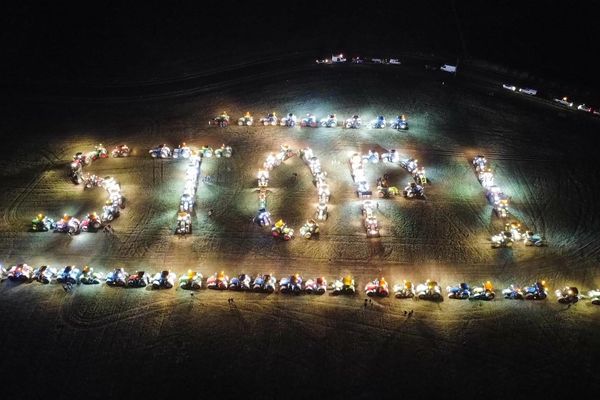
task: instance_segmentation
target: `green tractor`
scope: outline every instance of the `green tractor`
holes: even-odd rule
[[[47,217],[43,214],[38,214],[32,221],[32,225],[31,230],[35,232],[44,232],[55,229],[56,224],[54,220]]]

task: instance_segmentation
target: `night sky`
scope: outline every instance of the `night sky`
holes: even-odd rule
[[[158,75],[177,76],[199,67],[226,65],[240,60],[290,52],[306,52],[313,56],[325,56],[335,51],[375,56],[407,52],[438,55],[454,61],[455,57],[487,60],[548,78],[562,80],[588,88],[600,86],[596,65],[592,62],[598,35],[597,14],[588,1],[574,5],[563,2],[421,0],[412,2],[394,1],[370,1],[355,5],[345,2],[313,2],[291,1],[272,3],[259,1],[241,5],[231,1],[212,2],[207,6],[198,2],[171,2],[167,4],[123,5],[119,2],[81,3],[76,7],[47,2],[42,4],[28,2],[11,5],[3,14],[3,47],[2,83],[33,82],[56,79],[69,81],[142,80]]]

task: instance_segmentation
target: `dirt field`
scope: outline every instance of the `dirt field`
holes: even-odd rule
[[[595,149],[588,145],[598,132],[599,120],[553,107],[474,81],[402,66],[304,66],[255,72],[183,89],[180,81],[162,96],[150,94],[67,97],[54,93],[4,106],[2,133],[15,149],[0,160],[0,260],[5,267],[22,261],[32,265],[89,265],[103,272],[122,265],[128,272],[199,269],[205,277],[223,268],[230,276],[240,273],[273,273],[278,278],[298,271],[306,278],[323,274],[329,279],[352,272],[359,286],[383,274],[391,284],[407,279],[417,282],[436,278],[443,287],[465,281],[474,285],[490,278],[498,289],[545,278],[551,290],[570,284],[586,291],[600,286],[599,251],[600,184]],[[363,297],[298,296],[202,291],[193,294],[176,289],[157,292],[81,286],[66,294],[59,285],[13,284],[7,281],[0,286],[0,333],[4,343],[0,367],[5,374],[25,370],[30,378],[23,383],[9,378],[3,387],[9,398],[82,397],[168,396],[179,390],[205,397],[247,395],[255,399],[319,394],[326,397],[369,398],[378,393],[413,393],[413,398],[430,397],[465,386],[471,394],[491,394],[495,398],[528,388],[550,394],[600,388],[594,369],[599,346],[600,309],[584,301],[568,308],[551,299],[537,303],[497,300],[487,303],[447,300],[440,304],[386,298],[363,309]],[[310,146],[327,172],[332,194],[329,220],[321,225],[320,238],[278,242],[250,220],[257,209],[256,174],[269,152],[277,151],[282,143],[296,150]],[[366,239],[361,224],[361,214],[347,160],[352,153],[394,148],[426,167],[430,181],[426,200],[378,199],[381,239]],[[114,225],[115,235],[84,233],[75,236],[27,232],[31,218],[41,211],[56,218],[66,212],[80,216],[103,205],[104,193],[72,185],[65,173],[74,152],[90,150],[101,141],[108,149],[125,142],[135,151],[129,159],[97,160],[86,171],[119,180],[128,205]],[[210,128],[207,121],[223,109],[236,118],[249,109],[257,119],[268,112],[323,115],[334,111],[342,119],[358,112],[366,122],[378,115],[408,114],[410,131],[250,127]],[[174,146],[183,141],[193,146],[230,144],[235,151],[231,159],[205,159],[200,168],[216,182],[199,185],[193,235],[181,238],[173,234],[186,163],[175,160],[151,160],[147,150],[163,142]],[[484,153],[493,167],[498,184],[512,197],[512,213],[525,225],[544,235],[550,246],[538,248],[491,249],[489,238],[499,227],[469,161],[478,153]],[[296,156],[271,172],[269,202],[271,214],[298,229],[315,210],[317,198],[308,167]],[[396,186],[404,186],[411,176],[397,165],[367,165],[370,182],[387,172]],[[413,309],[414,315],[407,319],[402,311]],[[225,301],[233,295],[234,307]]]

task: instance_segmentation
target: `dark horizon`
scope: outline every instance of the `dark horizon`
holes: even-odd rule
[[[175,77],[187,74],[195,68],[225,66],[238,60],[297,51],[325,56],[336,50],[371,55],[401,53],[434,54],[443,58],[480,59],[546,79],[577,86],[595,94],[600,86],[600,80],[587,52],[581,52],[582,45],[588,44],[592,48],[597,29],[593,20],[595,16],[586,4],[555,8],[528,2],[501,1],[495,4],[454,1],[437,2],[428,0],[401,4],[394,2],[373,2],[352,6],[326,3],[311,7],[295,0],[276,6],[258,3],[246,8],[227,1],[210,6],[178,4],[174,7],[146,6],[139,8],[112,2],[102,7],[62,9],[54,4],[38,5],[17,5],[5,15],[3,45],[6,57],[3,74],[4,84],[50,80],[78,81],[143,80],[156,75]]]

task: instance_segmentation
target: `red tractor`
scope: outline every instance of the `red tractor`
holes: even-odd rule
[[[116,158],[119,157],[128,157],[130,154],[130,150],[128,146],[124,144],[122,144],[117,146],[113,149],[111,153],[112,157]]]

